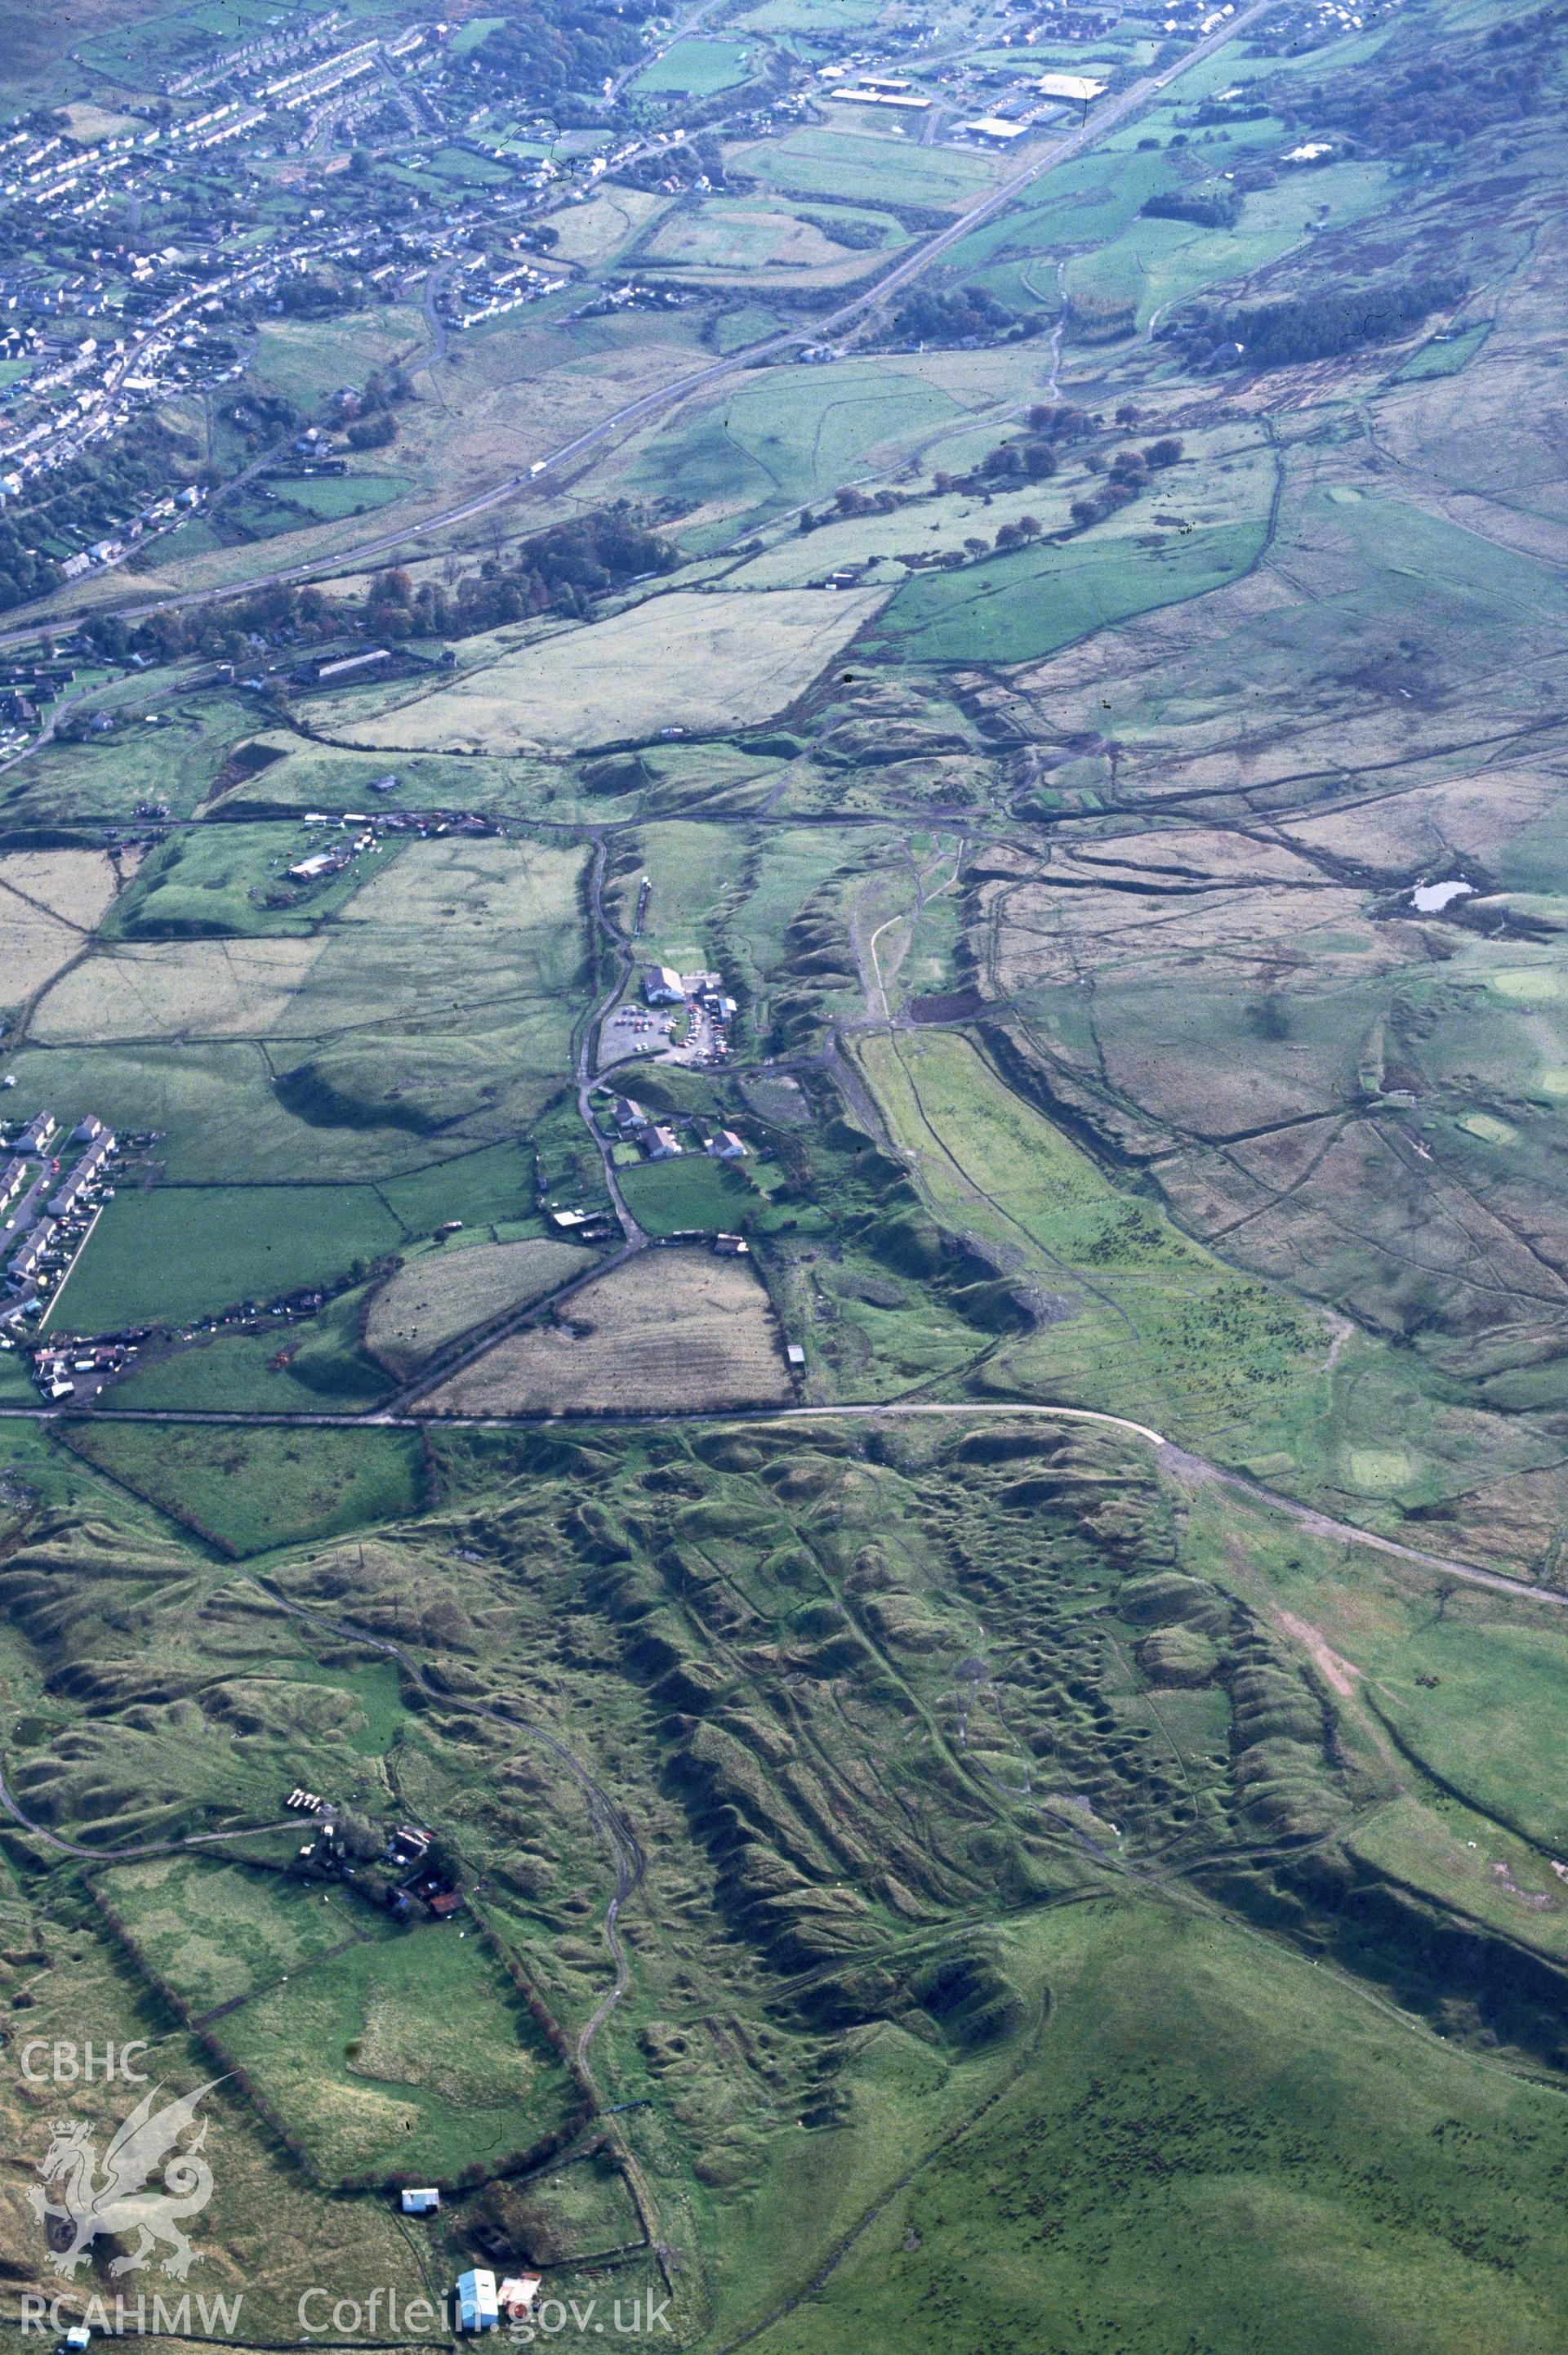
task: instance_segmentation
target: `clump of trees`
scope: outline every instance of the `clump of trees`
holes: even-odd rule
[[[1294,78],[1269,90],[1270,103],[1293,128],[1327,126],[1352,137],[1364,153],[1390,157],[1456,148],[1497,123],[1512,124],[1542,111],[1568,13],[1560,2],[1435,51],[1425,36],[1420,49],[1402,63],[1385,48],[1372,70],[1360,65],[1305,89]]]
[[[1234,364],[1266,368],[1330,357],[1406,335],[1436,310],[1450,308],[1463,298],[1467,282],[1457,274],[1357,290],[1325,289],[1236,307],[1198,304],[1174,322],[1171,331],[1192,341],[1197,357],[1224,358],[1227,346],[1235,345]]]
[[[639,27],[652,8],[628,4],[614,10],[573,0],[535,0],[532,5],[509,16],[453,68],[471,81],[496,94],[518,95],[535,102],[597,91],[644,54]]]
[[[1232,228],[1240,218],[1243,201],[1240,194],[1232,187],[1205,192],[1176,190],[1156,194],[1146,198],[1139,209],[1143,217],[1171,218],[1210,228]]]
[[[1036,403],[1026,411],[1026,433],[1022,438],[1004,442],[986,455],[962,482],[968,488],[992,489],[1048,478],[1059,471],[1059,444],[1075,441],[1093,430],[1087,412],[1069,403]],[[938,491],[959,486],[959,478],[939,474],[935,480]]]
[[[1177,463],[1184,453],[1181,441],[1168,435],[1139,448],[1127,443],[1104,462],[1104,480],[1096,490],[1072,501],[1070,510],[1074,525],[1083,529],[1137,499],[1149,485],[1151,475]]]
[[[622,184],[652,190],[672,178],[684,187],[692,187],[699,178],[705,178],[713,188],[730,186],[719,138],[711,133],[690,138],[677,145],[640,155],[616,170],[615,177]]]
[[[917,290],[902,298],[892,314],[888,332],[893,342],[951,344],[973,338],[993,340],[1024,324],[985,289],[970,285],[943,293]]]

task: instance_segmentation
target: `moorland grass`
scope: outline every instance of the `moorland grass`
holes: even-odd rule
[[[755,2341],[766,2355],[820,2355],[853,2343],[936,2351],[959,2336],[999,2355],[1054,2346],[1114,2346],[1128,2355],[1168,2355],[1174,2340],[1218,2355],[1322,2355],[1351,2344],[1372,2355],[1545,2355],[1557,2345],[1568,2274],[1555,2224],[1554,2179],[1566,2132],[1557,2090],[1489,2069],[1402,2022],[1391,2036],[1387,2012],[1331,1971],[1221,1923],[1142,1901],[1059,1909],[1016,1929],[1051,2016],[1012,2083],[989,2111],[977,2078],[971,2128],[927,2166],[914,2139],[906,2145],[913,2175],[810,2298]],[[832,2160],[817,2137],[818,2172]]]
[[[1246,1454],[1261,1444],[1256,1433],[1321,1413],[1329,1336],[1314,1313],[1224,1266],[1178,1231],[1154,1204],[1115,1189],[1087,1157],[1007,1086],[968,1040],[953,1033],[866,1036],[853,1050],[898,1146],[941,1223],[999,1248],[1002,1265],[1028,1275],[1054,1305],[1032,1339],[1004,1348],[979,1376],[987,1390],[1052,1393]]]
[[[268,1427],[217,1429],[167,1423],[154,1426],[124,1423],[76,1424],[69,1444],[88,1461],[230,1556],[241,1558],[410,1514],[424,1501],[425,1473],[417,1441],[403,1432]]]

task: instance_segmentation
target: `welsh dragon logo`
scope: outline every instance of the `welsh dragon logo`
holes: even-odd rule
[[[49,2249],[48,2262],[59,2273],[72,2278],[97,2235],[138,2236],[134,2248],[112,2260],[108,2270],[115,2277],[147,2264],[159,2243],[167,2243],[172,2253],[164,2259],[164,2273],[182,2281],[201,2254],[193,2248],[181,2225],[206,2209],[215,2186],[211,2169],[201,2155],[207,2132],[205,2119],[184,2149],[175,2147],[195,2123],[198,2103],[220,2081],[216,2079],[154,2111],[162,2087],[153,2087],[118,2127],[103,2154],[101,2177],[90,2125],[77,2119],[51,2121],[51,2143],[38,2169],[44,2184],[29,2186],[27,2198],[41,2223],[70,2227],[70,2238],[63,2247]],[[162,2165],[163,2190],[144,2188]],[[44,2186],[59,2187],[52,2200]]]

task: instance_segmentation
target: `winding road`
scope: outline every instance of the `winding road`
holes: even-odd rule
[[[1307,1533],[1334,1543],[1363,1547],[1415,1568],[1552,1608],[1568,1608],[1568,1591],[1539,1585],[1456,1558],[1404,1544],[1334,1517],[1184,1448],[1149,1425],[1106,1412],[1034,1401],[897,1401],[700,1412],[612,1412],[577,1416],[539,1413],[426,1416],[390,1410],[369,1413],[255,1412],[235,1410],[94,1408],[85,1414],[66,1407],[0,1405],[0,1418],[44,1424],[109,1421],[201,1426],[423,1430],[431,1425],[443,1429],[649,1429],[677,1424],[703,1426],[917,1417],[1037,1419],[1098,1425],[1142,1441],[1154,1452],[1158,1466],[1184,1487],[1217,1486],[1286,1518]],[[407,1659],[397,1646],[355,1629],[352,1636]]]

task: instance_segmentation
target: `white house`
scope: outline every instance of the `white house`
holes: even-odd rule
[[[644,996],[650,1005],[683,1004],[685,996],[681,975],[673,969],[662,965],[645,967],[642,977]]]

